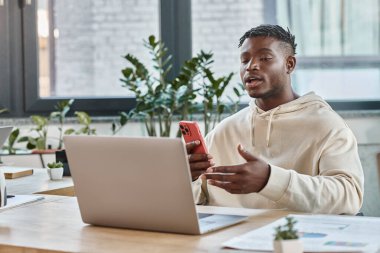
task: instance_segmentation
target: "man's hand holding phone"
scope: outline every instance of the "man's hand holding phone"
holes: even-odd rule
[[[186,145],[192,178],[193,181],[197,179],[201,175],[206,172],[208,168],[214,165],[212,159],[212,155],[208,154],[207,147],[202,136],[197,123],[192,121],[181,121],[179,124],[181,132],[186,143]]]
[[[196,153],[192,152],[202,143],[198,140],[197,140],[186,143],[186,147],[188,155],[188,159],[189,161],[192,178],[193,182],[194,181],[201,175],[205,173],[208,168],[213,166],[215,165],[210,154],[204,153]]]

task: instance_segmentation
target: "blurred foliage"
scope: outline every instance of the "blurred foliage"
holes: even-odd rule
[[[120,114],[120,123],[114,122],[111,129],[114,133],[122,127],[132,118],[136,118],[143,121],[149,136],[162,136],[166,137],[170,136],[172,122],[175,115],[179,115],[179,120],[187,120],[191,119],[193,114],[202,113],[205,126],[205,133],[209,132],[221,119],[222,113],[234,113],[238,108],[238,104],[243,93],[240,85],[232,87],[236,97],[226,96],[230,103],[223,102],[222,98],[231,80],[233,73],[223,76],[217,78],[211,70],[211,65],[213,62],[213,54],[202,51],[194,57],[184,62],[177,77],[172,80],[168,80],[167,75],[172,67],[171,61],[172,56],[168,54],[168,50],[163,43],[151,35],[144,44],[152,58],[153,68],[156,73],[150,73],[148,69],[135,56],[128,54],[124,57],[127,61],[129,66],[122,69],[123,79],[121,79],[123,86],[133,92],[136,98],[136,106],[128,114],[124,113]]]

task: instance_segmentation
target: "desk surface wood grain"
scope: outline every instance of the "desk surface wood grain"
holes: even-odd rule
[[[212,207],[198,207],[200,211],[216,213],[227,213],[252,215],[249,220],[240,224],[204,235],[197,236],[144,231],[101,227],[87,225],[82,222],[76,198],[47,196],[45,200],[40,202],[5,211],[0,213],[0,249],[4,249],[10,252],[53,252],[57,251],[70,252],[193,252],[228,252],[232,250],[222,249],[221,244],[228,239],[262,226],[288,214],[286,211]]]

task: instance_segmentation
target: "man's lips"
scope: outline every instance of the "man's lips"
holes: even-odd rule
[[[246,78],[245,79],[245,84],[247,88],[255,88],[257,87],[264,81],[263,78],[256,76],[251,76]]]

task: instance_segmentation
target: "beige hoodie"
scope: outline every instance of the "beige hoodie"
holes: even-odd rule
[[[337,115],[323,99],[313,93],[309,93],[299,98],[265,112],[256,106],[253,100],[246,108],[222,121],[214,130],[207,135],[206,140],[210,154],[214,157],[215,166],[240,164],[246,161],[238,154],[237,147],[241,143],[245,149],[269,163],[271,167],[271,173],[268,183],[259,193],[243,194],[231,194],[222,189],[203,182],[199,179],[192,183],[197,203],[210,205],[253,208],[286,208],[290,210],[315,213],[354,214],[358,212],[362,204],[364,177],[357,149],[357,143],[353,134],[341,117]]]

